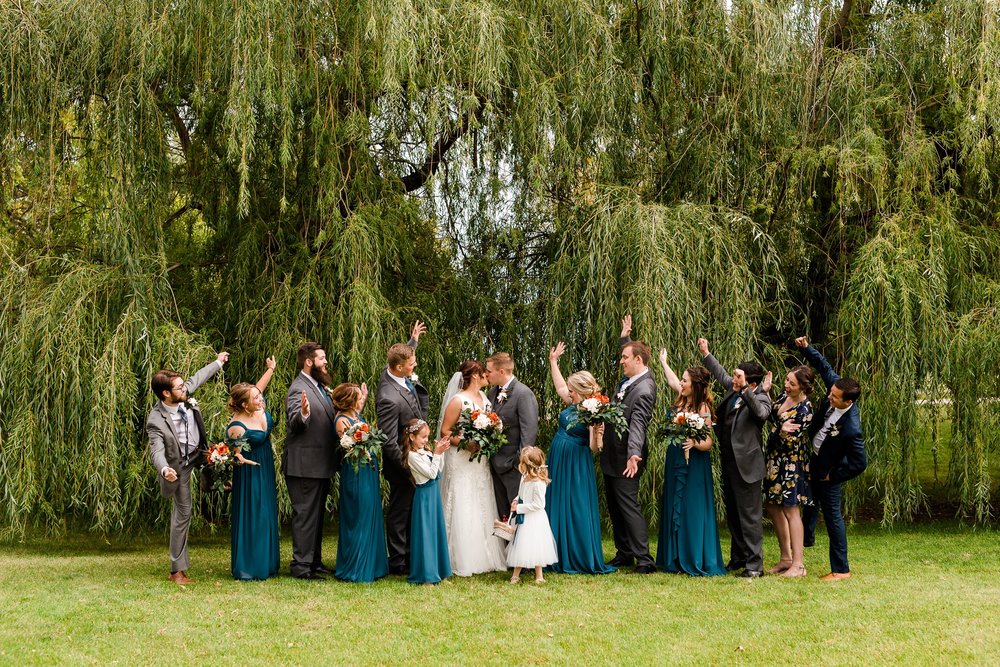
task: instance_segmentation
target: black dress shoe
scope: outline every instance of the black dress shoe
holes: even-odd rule
[[[745,570],[736,576],[742,578],[759,578],[763,576],[763,572],[761,571]]]
[[[634,573],[639,574],[651,574],[656,572],[656,568],[655,565],[639,565],[634,568]]]
[[[812,541],[804,541],[803,546],[806,547],[813,547],[815,543],[815,542],[811,540]]]
[[[612,560],[607,563],[608,565],[616,567],[627,567],[633,565],[634,561],[633,558],[621,555],[616,555]]]
[[[312,569],[312,573],[315,574],[331,576],[334,575],[334,571],[330,570],[322,564]]]
[[[389,575],[400,576],[408,576],[408,569],[401,567],[390,567],[389,571]]]
[[[297,575],[293,575],[298,579],[309,580],[324,580],[327,578],[320,574],[313,572],[308,572]]]
[[[729,572],[731,572],[740,570],[745,569],[745,564],[737,564],[731,561],[724,567]]]

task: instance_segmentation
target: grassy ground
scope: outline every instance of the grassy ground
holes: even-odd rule
[[[304,582],[284,576],[266,582],[242,583],[229,579],[229,543],[224,535],[192,537],[193,585],[181,588],[165,581],[165,537],[132,544],[110,544],[82,535],[0,546],[0,664],[178,663],[183,664],[339,664],[382,663],[575,664],[666,663],[827,664],[858,663],[941,664],[994,662],[1000,654],[1000,545],[996,531],[962,529],[950,521],[884,531],[873,524],[849,528],[853,579],[829,584],[816,578],[828,571],[825,534],[817,535],[817,546],[806,551],[810,577],[797,580],[769,577],[755,581],[726,578],[698,579],[664,574],[644,576],[622,573],[600,577],[549,575],[546,585],[510,585],[503,574],[482,575],[430,588],[411,586],[396,576],[370,585],[351,585],[332,581]],[[770,564],[778,550],[770,535],[764,547]],[[291,543],[282,541],[282,562],[286,572]],[[336,542],[329,538],[324,549],[333,558]]]

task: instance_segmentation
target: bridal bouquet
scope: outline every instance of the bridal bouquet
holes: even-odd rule
[[[502,433],[503,425],[502,421],[496,413],[466,408],[460,414],[454,430],[461,433],[462,440],[457,448],[468,449],[470,445],[478,445],[479,449],[470,455],[470,461],[477,461],[485,457],[492,457],[507,441],[506,435]]]
[[[581,424],[588,426],[599,424],[608,424],[620,435],[628,431],[628,425],[625,419],[622,404],[617,402],[611,402],[607,396],[600,394],[595,394],[580,402],[576,407],[576,415],[569,425]]]
[[[237,451],[244,452],[251,450],[247,439],[242,437],[237,439],[210,445],[206,453],[206,467],[210,473],[209,478],[211,482],[210,490],[217,493],[222,493],[231,489],[234,468],[241,463],[236,457]],[[250,460],[245,463],[252,465],[258,465]]]
[[[360,463],[370,463],[377,458],[386,439],[385,434],[376,428],[371,428],[366,422],[357,422],[346,429],[340,439],[340,446],[346,451],[345,459],[351,462],[355,471],[358,471]]]
[[[660,433],[667,439],[668,445],[683,447],[684,442],[689,438],[695,441],[703,441],[711,436],[711,427],[707,425],[704,418],[699,413],[673,410],[668,415],[667,423]],[[685,463],[689,463],[690,451],[684,450]]]

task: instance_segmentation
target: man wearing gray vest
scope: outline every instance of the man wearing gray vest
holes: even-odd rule
[[[229,352],[221,352],[214,361],[201,369],[185,382],[179,373],[168,370],[159,370],[151,380],[151,389],[158,400],[148,416],[145,429],[149,442],[151,463],[157,472],[162,497],[171,497],[173,506],[170,523],[169,548],[171,567],[168,579],[178,584],[194,583],[187,575],[189,564],[187,541],[192,512],[191,475],[207,447],[206,431],[197,402],[189,396],[219,371],[228,360]]]

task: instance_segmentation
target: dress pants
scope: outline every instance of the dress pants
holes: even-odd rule
[[[176,488],[172,496],[172,508],[169,537],[169,552],[171,564],[171,573],[187,570],[190,566],[188,554],[188,534],[191,521],[192,510],[191,475],[195,466],[193,462],[186,465],[181,464],[176,470],[178,476]]]
[[[331,482],[329,478],[305,478],[286,475],[286,484],[293,511],[292,524],[291,523],[293,549],[291,565],[291,574],[297,577],[309,574],[322,565],[322,546],[326,499],[329,494]]]
[[[607,502],[612,525],[617,557],[630,559],[634,557],[636,566],[654,566],[654,561],[649,551],[648,542],[648,528],[638,500],[640,475],[630,478],[604,475]]]
[[[724,456],[721,458],[722,470],[722,487],[727,525],[731,536],[731,544],[729,564],[731,568],[743,567],[752,572],[763,572],[763,513],[762,480],[751,483],[744,481],[734,460]]]
[[[398,470],[390,470],[390,464],[387,459],[385,469],[386,477],[389,482],[389,497],[386,515],[386,539],[390,574],[409,574],[409,544],[411,513],[415,489],[411,480],[407,477],[402,477]]]
[[[813,544],[815,535],[815,528],[820,508],[823,514],[829,539],[829,552],[831,571],[835,573],[849,573],[846,527],[842,511],[842,497],[841,484],[827,481],[812,481],[812,489],[814,500],[819,502],[819,507],[803,507],[804,539],[805,544]]]

